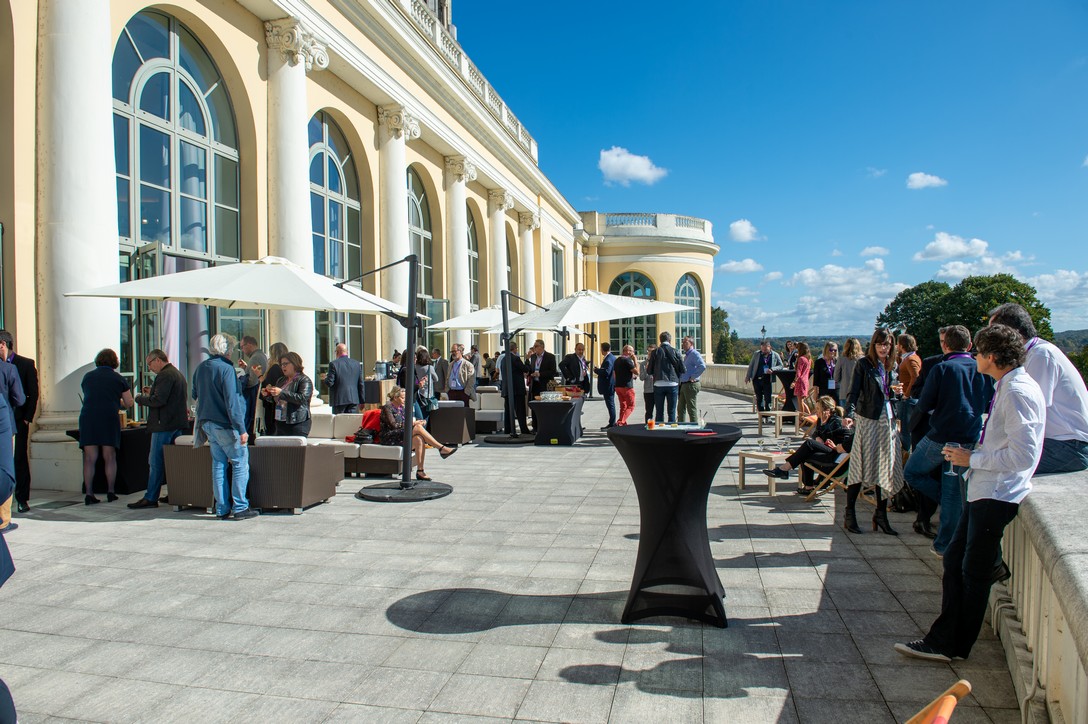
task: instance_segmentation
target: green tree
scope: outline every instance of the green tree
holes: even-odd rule
[[[1050,340],[1054,335],[1050,322],[1050,310],[1038,300],[1035,288],[1007,274],[966,277],[952,289],[941,301],[938,319],[941,325],[961,324],[971,330],[972,334],[988,323],[989,312],[1001,303],[1014,302],[1020,304],[1028,311],[1040,337]]]
[[[733,364],[733,358],[732,347],[730,339],[730,326],[728,322],[728,311],[716,306],[711,309],[711,348],[713,352],[714,362],[718,364]]]
[[[736,330],[733,330],[730,334],[730,342],[732,350],[734,362],[736,364],[748,364],[749,361],[756,348],[755,345],[746,340],[741,340]]]
[[[946,324],[943,320],[942,305],[944,300],[951,291],[951,287],[945,282],[927,281],[903,290],[889,303],[877,318],[877,325],[884,325],[907,332],[916,338],[921,356],[940,353],[938,329]]]
[[[1073,353],[1069,354],[1070,359],[1076,368],[1077,368],[1085,382],[1088,383],[1088,346],[1084,346],[1079,353]]]

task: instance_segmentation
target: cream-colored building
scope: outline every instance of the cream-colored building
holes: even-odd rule
[[[161,346],[186,375],[204,357],[207,339],[217,331],[285,342],[312,367],[322,368],[339,340],[368,368],[403,345],[400,328],[378,318],[310,312],[242,312],[198,306],[64,297],[67,291],[275,254],[336,278],[349,280],[415,251],[422,259],[420,308],[433,322],[498,302],[501,288],[543,304],[582,288],[686,300],[696,311],[633,323],[631,335],[682,327],[707,344],[714,246],[708,221],[660,214],[578,214],[540,169],[536,141],[457,43],[446,0],[189,0],[150,5],[144,0],[0,0],[0,202],[3,325],[15,335],[18,351],[38,361],[42,392],[31,451],[35,487],[78,486],[78,452],[63,431],[76,425],[81,378],[103,346],[119,350],[123,372],[138,385],[147,382],[142,360],[149,349]],[[357,281],[366,290],[403,303],[407,298],[407,274],[399,267]],[[430,346],[472,341],[469,333],[426,334]]]

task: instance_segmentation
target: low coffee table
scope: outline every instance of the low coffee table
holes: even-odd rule
[[[764,451],[739,451],[738,456],[738,490],[743,492],[745,485],[745,478],[746,466],[748,459],[756,460],[765,462],[767,470],[780,462],[784,462],[789,453],[781,450],[768,450]],[[775,495],[777,478],[767,475],[770,495]]]

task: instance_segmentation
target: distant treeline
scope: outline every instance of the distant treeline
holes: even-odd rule
[[[1053,343],[1060,348],[1068,354],[1079,353],[1088,345],[1088,329],[1083,330],[1071,330],[1055,333]]]

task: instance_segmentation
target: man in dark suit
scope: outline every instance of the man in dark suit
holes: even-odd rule
[[[14,458],[16,485],[14,497],[17,502],[19,512],[23,513],[29,511],[29,503],[31,479],[28,454],[29,428],[35,415],[39,396],[38,377],[34,360],[15,354],[15,345],[13,336],[7,330],[0,330],[0,359],[7,361],[15,366],[25,395],[25,402],[15,410],[15,420],[16,424]]]
[[[615,399],[615,381],[613,375],[616,358],[611,351],[610,343],[605,342],[600,345],[602,360],[601,365],[594,369],[597,379],[597,390],[602,395],[609,414],[609,423],[601,430],[606,430],[614,426],[616,422]]]
[[[364,377],[361,363],[348,356],[347,345],[340,343],[335,348],[336,359],[331,362],[327,373],[324,378],[324,382],[330,391],[330,398],[329,402],[334,414],[353,413],[358,411],[365,397],[363,381]]]
[[[431,362],[437,376],[438,380],[436,391],[436,397],[439,392],[444,392],[447,386],[450,366],[449,360],[442,357],[440,349],[436,347],[431,350]]]
[[[546,351],[543,340],[537,340],[532,347],[527,366],[530,377],[530,386],[529,393],[530,399],[534,399],[543,392],[547,390],[547,383],[559,374],[555,355]],[[532,417],[532,424],[535,431],[537,427],[537,418],[534,410]]]
[[[587,394],[590,390],[590,383],[589,364],[585,357],[585,345],[578,342],[573,353],[567,354],[559,364],[559,369],[567,384],[577,385]]]
[[[526,420],[526,395],[525,376],[528,371],[524,362],[519,356],[516,343],[511,343],[510,352],[500,354],[498,362],[501,378],[501,394],[505,398],[512,393],[513,399],[514,416],[520,426],[521,434],[528,434],[528,426]],[[511,415],[510,404],[505,404],[504,409],[504,418],[505,428],[509,433],[514,434],[515,430]],[[507,356],[509,356],[510,370],[507,369]]]

